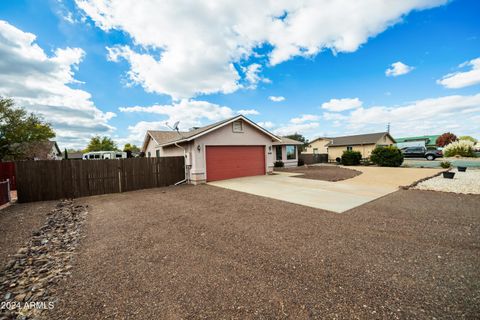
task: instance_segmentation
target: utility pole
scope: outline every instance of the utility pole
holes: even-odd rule
[[[387,132],[390,133],[390,123],[391,122],[387,123]]]

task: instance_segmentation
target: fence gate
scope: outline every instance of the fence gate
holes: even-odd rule
[[[4,181],[0,181],[0,205],[10,202],[10,192],[9,181],[8,179]]]

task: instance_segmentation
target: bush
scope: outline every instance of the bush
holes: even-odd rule
[[[362,156],[360,152],[356,151],[344,151],[341,158],[341,161],[343,165],[359,165],[362,158]]]
[[[305,163],[303,159],[299,159],[298,162],[298,166],[304,166],[305,164]]]
[[[385,167],[398,167],[402,165],[404,158],[403,154],[397,147],[393,146],[378,146],[373,150],[371,155],[370,160],[377,165]]]
[[[275,162],[274,163],[274,167],[278,167],[276,168],[280,167],[284,167],[284,163],[281,161],[277,161]]]
[[[448,161],[442,161],[440,164],[441,167],[445,169],[447,169],[451,167],[451,163]]]
[[[445,157],[461,156],[464,157],[474,157],[476,156],[474,152],[474,144],[472,141],[466,140],[458,140],[460,141],[455,141],[445,146],[444,150],[443,148],[443,153]]]

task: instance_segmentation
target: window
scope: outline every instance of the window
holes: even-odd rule
[[[156,152],[156,157],[160,157],[160,150],[157,149]]]
[[[282,146],[276,146],[276,159],[277,161],[281,161],[282,159]]]
[[[95,154],[94,157],[94,159],[100,159],[100,154]]]
[[[351,146],[347,146],[347,151],[352,151],[353,149],[353,147]]]
[[[117,153],[116,156],[116,158],[122,158],[122,154],[121,153]]]
[[[233,132],[239,133],[243,132],[243,122],[241,121],[236,121],[234,122],[233,123]]]
[[[313,154],[317,154],[318,152],[318,148],[313,148]]]
[[[150,159],[151,155],[151,153],[152,152],[148,151],[147,155]]]
[[[288,145],[286,146],[287,160],[292,160],[296,159],[296,146]]]

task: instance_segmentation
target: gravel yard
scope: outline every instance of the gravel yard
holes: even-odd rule
[[[316,180],[333,181],[339,181],[349,179],[361,174],[361,172],[353,169],[349,169],[332,165],[317,165],[315,166],[307,166],[287,168],[275,168],[275,171],[284,172],[295,173],[304,174],[295,177],[299,178],[312,179]]]
[[[55,201],[49,201],[47,202],[39,202],[23,204],[14,204],[4,208],[0,212],[0,267],[6,264],[13,254],[26,243],[32,232],[41,226],[45,222],[47,215],[54,207],[56,203]]]
[[[480,218],[478,207],[480,196],[415,190],[401,190],[341,214],[325,211],[206,185],[154,189],[79,199],[78,203],[90,206],[86,226],[86,238],[82,240],[72,271],[72,277],[59,291],[60,299],[48,319],[109,319],[118,318],[141,319],[204,318],[301,318],[358,318],[363,319],[480,318]]]
[[[423,190],[427,190],[449,192],[468,194],[480,194],[480,169],[476,169],[468,168],[466,172],[458,172],[457,169],[451,171],[456,173],[453,179],[445,179],[442,175],[434,177],[430,179],[424,181],[415,186],[414,189]]]

